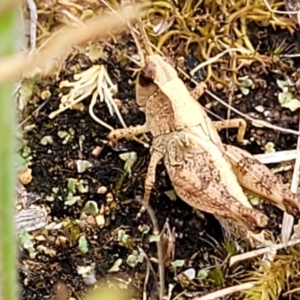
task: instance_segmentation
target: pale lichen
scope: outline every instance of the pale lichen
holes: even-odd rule
[[[95,65],[88,69],[74,76],[74,83],[67,80],[61,82],[59,87],[61,88],[67,87],[71,88],[68,94],[63,95],[61,98],[61,102],[58,110],[50,113],[49,118],[53,118],[65,110],[74,108],[78,104],[85,99],[91,96],[91,101],[89,107],[89,113],[95,121],[110,130],[115,129],[96,116],[94,112],[94,107],[98,99],[101,102],[105,102],[112,117],[115,113],[123,127],[127,127],[113,97],[118,91],[116,83],[115,85],[110,78],[104,65]]]

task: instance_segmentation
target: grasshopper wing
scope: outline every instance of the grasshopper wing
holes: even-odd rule
[[[209,153],[196,144],[189,141],[183,140],[182,136],[174,132],[169,136],[168,143],[168,147],[164,158],[164,162],[175,190],[179,197],[193,207],[200,210],[213,214],[218,217],[231,219],[238,227],[244,227],[246,230],[255,231],[267,225],[268,219],[265,215],[252,207],[248,207],[239,202],[220,180],[220,171],[216,169]]]

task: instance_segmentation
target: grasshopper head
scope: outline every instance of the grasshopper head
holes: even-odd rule
[[[158,88],[156,84],[154,84],[153,80],[147,76],[151,76],[152,75],[148,72],[151,72],[151,68],[148,70],[146,70],[146,74],[144,74],[141,71],[137,78],[136,85],[136,100],[138,105],[142,107],[146,105],[147,101],[157,92]]]
[[[177,73],[170,63],[168,63],[172,61],[166,57],[164,58],[159,55],[152,54],[152,55],[147,56],[147,60],[145,66],[141,70],[137,78],[136,91],[136,96],[137,102],[139,106],[145,106],[147,101],[162,85],[170,80],[175,77],[177,77]]]
[[[149,61],[141,71],[142,75],[145,79],[152,80],[152,82],[155,78],[156,74],[156,67],[155,63],[154,63],[150,61],[150,63]]]
[[[170,63],[170,59],[165,59],[159,55],[157,54],[152,54],[154,55],[149,55],[147,58],[146,65],[143,67],[142,72],[143,76],[154,81],[154,83],[158,85],[159,87],[164,84],[172,80],[173,79],[178,77],[177,71],[174,68]]]

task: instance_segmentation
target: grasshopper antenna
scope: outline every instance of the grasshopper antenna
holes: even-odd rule
[[[138,16],[136,20],[137,28],[138,26],[138,31],[131,27],[131,34],[134,40],[137,47],[140,58],[141,63],[141,67],[145,65],[145,59],[148,55],[152,55],[154,54],[151,48],[144,25],[143,25],[140,13],[140,11],[137,4],[135,0],[132,0],[132,2],[133,6],[136,11],[136,16]],[[146,55],[143,54],[143,49],[144,49],[146,53],[145,52]]]

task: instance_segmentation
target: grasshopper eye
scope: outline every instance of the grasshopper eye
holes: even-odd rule
[[[152,62],[147,63],[146,65],[142,70],[142,75],[146,78],[153,80],[155,78],[156,72],[156,67],[154,63]]]

